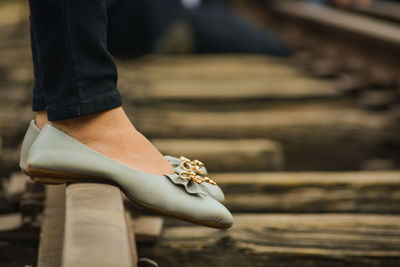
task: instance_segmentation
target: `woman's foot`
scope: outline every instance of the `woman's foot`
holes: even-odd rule
[[[31,149],[34,142],[38,137],[40,133],[39,124],[42,129],[47,122],[48,124],[46,112],[37,113],[36,120],[31,122],[29,127],[25,135],[21,146],[20,157],[20,163],[19,163],[21,170],[29,176],[32,176],[28,171],[27,161],[29,152]],[[206,182],[199,184],[199,185],[204,194],[220,202],[224,202],[224,195],[221,189],[216,185]],[[182,159],[167,155],[164,157],[174,169],[179,168],[182,163]],[[206,177],[207,173],[207,169],[203,166],[199,168],[204,174]],[[194,163],[195,166],[199,163]]]
[[[116,108],[101,113],[65,120],[52,122],[53,126],[67,133],[82,143],[100,153],[116,161],[151,174],[161,175],[174,173],[173,168],[163,156],[141,133],[137,131],[128,118],[122,108]],[[46,112],[37,112],[36,125],[41,129],[47,122],[47,117]]]
[[[192,183],[176,174],[161,176],[147,173],[121,164],[117,164],[115,160],[103,156],[61,130],[51,125],[46,125],[35,140],[30,149],[27,161],[27,171],[36,183],[53,184],[60,184],[80,182],[110,182],[120,187],[127,197],[139,205],[159,213],[176,218],[199,224],[217,228],[230,228],[233,222],[232,215],[221,203],[206,194],[196,183]],[[62,123],[62,127],[80,135],[84,131],[91,130],[92,120],[94,120],[93,124],[97,124],[99,118],[94,117],[82,126],[77,126],[80,122],[75,122],[75,128]],[[99,139],[94,132],[95,137],[88,143],[92,145],[102,138],[103,134],[99,134]],[[109,124],[104,120],[105,126],[115,127],[118,123]],[[101,143],[101,148],[108,147]],[[106,143],[111,143],[108,138]],[[121,134],[123,141],[125,136]],[[158,169],[155,171],[163,172]],[[85,129],[76,129],[81,127]]]

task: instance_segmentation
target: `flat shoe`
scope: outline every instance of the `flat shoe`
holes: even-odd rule
[[[27,170],[27,157],[33,143],[39,134],[41,130],[37,127],[35,122],[36,121],[32,120],[26,133],[23,140],[20,153],[20,160],[19,165],[22,171],[29,176],[31,176]],[[198,185],[203,192],[207,195],[215,199],[220,202],[223,202],[225,198],[223,193],[221,189],[215,183],[215,185],[208,183],[200,183]],[[182,163],[182,159],[168,155],[163,157],[165,157],[177,173],[182,172],[180,168]],[[207,170],[204,165],[199,168],[207,176]],[[192,161],[195,162],[200,162],[198,161]]]
[[[194,223],[216,228],[230,228],[233,222],[233,218],[229,211],[220,203],[203,192],[195,180],[202,177],[184,177],[178,174],[155,175],[144,172],[120,163],[86,146],[67,134],[51,125],[47,124],[33,143],[27,159],[28,172],[36,182],[49,183],[82,182],[106,182],[118,185],[125,194],[133,201],[139,205],[165,215],[188,221]]]

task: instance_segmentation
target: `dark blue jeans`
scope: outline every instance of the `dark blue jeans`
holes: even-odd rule
[[[107,17],[105,0],[29,0],[31,15],[31,35],[35,80],[33,102],[33,111],[47,110],[49,120],[53,121],[93,114],[117,107],[122,105],[121,98],[117,88],[117,72],[115,63],[107,48],[106,42]]]

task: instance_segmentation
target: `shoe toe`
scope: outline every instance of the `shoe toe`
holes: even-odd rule
[[[214,221],[223,228],[228,228],[232,226],[233,222],[233,217],[229,210],[219,202],[218,201],[211,198],[210,199],[214,201],[212,208],[208,209],[207,214],[208,212],[208,218],[210,221]]]
[[[224,202],[225,198],[223,191],[222,191],[218,185],[214,185],[206,183],[203,183],[200,185],[205,194],[206,194],[211,197],[220,202]]]
[[[232,214],[219,202],[203,193],[198,193],[192,194],[187,192],[184,186],[173,184],[169,178],[151,175],[146,175],[139,184],[134,178],[130,179],[125,179],[119,183],[131,199],[139,201],[144,206],[174,217],[209,226],[219,228],[229,228],[233,222]]]

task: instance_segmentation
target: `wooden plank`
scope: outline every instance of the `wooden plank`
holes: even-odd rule
[[[5,3],[1,5],[0,12],[0,27],[1,27],[18,24],[23,18],[24,13],[25,15],[26,8],[22,2],[18,2],[10,1],[9,3]]]
[[[171,101],[183,100],[192,102],[219,101],[243,101],[251,99],[276,100],[284,100],[323,99],[334,99],[341,96],[335,86],[334,82],[301,77],[286,78],[278,77],[265,77],[268,74],[264,74],[264,77],[247,77],[242,76],[230,77],[226,79],[211,79],[207,77],[196,79],[175,79],[169,78],[156,80],[151,78],[145,80],[133,81],[129,86],[136,89],[127,94],[130,101],[137,102],[166,100]]]
[[[283,169],[284,165],[283,151],[281,146],[276,142],[270,140],[258,139],[237,139],[233,140],[213,139],[153,139],[152,142],[163,154],[173,155],[178,157],[182,155],[191,159],[198,159],[205,163],[209,171],[246,171],[269,170],[279,170]]]
[[[40,229],[38,224],[30,222],[23,217],[20,212],[16,213],[0,214],[0,241],[1,245],[0,254],[1,259],[0,266],[5,266],[9,267],[14,266],[36,266],[35,264],[37,260],[37,246],[39,242]]]
[[[311,3],[294,1],[278,1],[275,6],[275,9],[281,12],[313,22],[322,25],[324,25],[350,32],[354,34],[361,35],[399,46],[400,44],[400,28],[398,24],[351,13],[328,7]]]
[[[4,148],[4,154],[7,154],[5,150],[9,150],[9,154],[13,154],[12,158],[13,160],[17,159],[17,164],[19,159],[19,151],[17,147],[20,143],[26,131],[27,126],[34,116],[30,106],[19,106],[12,102],[8,102],[0,106],[0,135],[2,136]]]
[[[36,247],[39,242],[40,229],[38,223],[30,221],[19,212],[17,213],[9,213],[0,215],[0,240],[2,244],[2,253],[4,248],[8,248],[6,247],[13,244],[18,247],[25,246],[29,247],[31,246]],[[34,258],[36,262],[36,258],[36,252]],[[6,254],[2,254],[3,257]]]
[[[15,230],[21,227],[23,223],[23,221],[22,217],[20,213],[10,213],[8,214],[2,214],[0,217],[0,232],[9,231]]]
[[[185,262],[185,266],[207,266],[212,262],[213,266],[333,266],[398,266],[400,262],[400,215],[360,215],[338,214],[309,214],[303,215],[289,214],[235,214],[235,222],[232,228],[226,231],[222,231],[200,227],[182,226],[165,228],[159,242],[154,247],[145,247],[140,251],[144,257],[150,255],[162,266],[173,266],[178,262]]]
[[[382,19],[389,20],[396,22],[400,22],[400,4],[391,1],[387,1],[382,0],[378,1],[373,1],[371,2],[367,5],[352,5],[349,7],[345,7],[353,11],[355,11],[364,14],[377,17]]]
[[[19,167],[18,168],[19,156],[19,152],[17,149],[13,148],[5,148],[3,151],[2,155],[0,157],[0,176],[6,177],[17,171],[18,171]]]
[[[48,185],[46,188],[46,196],[45,207],[41,229],[40,241],[37,266],[40,267],[57,267],[61,266],[64,234],[65,206],[65,185]]]
[[[141,77],[157,79],[162,78],[183,79],[188,78],[197,79],[205,78],[216,79],[244,77],[256,77],[265,76],[270,77],[275,75],[279,76],[304,77],[303,73],[295,67],[291,66],[290,61],[285,59],[262,55],[246,55],[242,54],[228,55],[220,55],[215,54],[211,55],[188,55],[180,56],[176,55],[172,56],[148,56],[138,61],[131,62],[123,61],[119,62],[121,73],[121,78],[126,79],[130,78],[137,79]],[[136,75],[131,75],[133,71]]]
[[[192,61],[188,61],[183,57],[158,57],[145,61],[139,65],[134,65],[121,62],[120,75],[120,89],[128,99],[134,102],[140,102],[153,100],[216,101],[242,100],[255,99],[295,99],[336,98],[340,96],[333,82],[314,79],[307,76],[284,60],[274,60],[267,57],[260,56],[249,58],[249,56],[235,55],[233,56],[186,56]]]
[[[134,61],[119,61],[118,63],[123,66],[131,68],[132,67],[136,68],[139,71],[155,71],[160,70],[164,71],[168,69],[178,68],[183,71],[188,71],[187,67],[189,66],[193,67],[197,71],[207,71],[211,72],[220,71],[224,72],[229,70],[236,69],[238,56],[240,59],[241,64],[248,66],[252,66],[256,69],[261,66],[265,66],[268,64],[279,64],[288,70],[294,68],[284,64],[287,60],[283,58],[265,55],[237,54],[207,54],[199,55],[191,54],[193,55],[186,54],[188,55],[149,55]],[[225,68],[212,67],[214,66],[222,66]]]
[[[183,79],[207,78],[214,79],[232,78],[237,79],[237,76],[254,77],[264,76],[269,77],[275,75],[279,76],[300,77],[305,77],[302,72],[289,64],[289,61],[269,60],[271,59],[261,55],[259,57],[253,56],[251,62],[247,56],[239,55],[234,55],[222,57],[217,55],[213,57],[201,55],[190,55],[186,56],[155,57],[148,61],[144,61],[140,64],[134,64],[121,62],[121,78],[135,80],[141,77],[157,79],[166,78],[170,77],[174,79],[178,78]],[[133,71],[136,75],[131,75]]]
[[[211,176],[223,190],[226,198],[224,204],[233,212],[340,212],[365,213],[400,213],[400,171],[372,171],[370,172],[286,172],[262,173],[216,173]]]
[[[66,191],[66,210],[65,231],[63,257],[63,267],[96,266],[134,266],[127,225],[120,190],[116,187],[111,185],[90,183],[69,184]]]
[[[164,222],[163,218],[162,217],[154,216],[148,216],[140,215],[142,216],[132,218],[131,223],[131,228],[132,228],[136,238],[137,242],[153,243],[157,241],[157,240],[161,234]]]
[[[399,60],[397,60],[400,54],[400,29],[399,25],[395,23],[329,7],[302,1],[275,1],[275,13],[280,25],[284,28],[283,33],[287,33],[291,43],[297,46],[302,47],[306,46],[311,50],[318,51],[318,58],[326,56],[330,57],[335,64],[339,64],[341,70],[355,71],[368,74],[364,76],[374,84],[374,80],[382,81],[383,76],[389,84],[396,80],[399,75]]]
[[[293,103],[289,105],[261,106],[239,110],[233,107],[229,110],[195,110],[190,106],[185,106],[178,109],[158,107],[157,112],[152,108],[143,107],[134,111],[134,120],[136,127],[148,137],[179,138],[264,138],[273,140],[281,143],[285,150],[285,163],[288,170],[328,170],[359,169],[363,161],[371,157],[376,157],[377,152],[388,153],[382,146],[382,142],[399,140],[397,119],[389,112],[374,113],[360,110],[346,106],[336,105],[303,104],[299,106]]]
[[[22,173],[18,172],[14,172],[16,173],[12,173],[8,181],[7,180],[3,181],[3,185],[5,197],[10,201],[15,202],[21,200],[23,194],[26,188],[26,183],[30,181],[30,178],[26,175]]]

